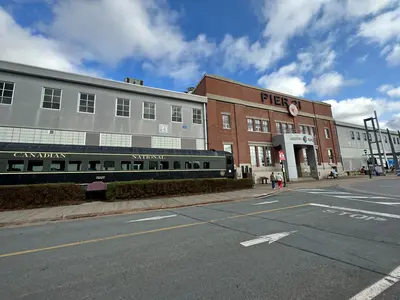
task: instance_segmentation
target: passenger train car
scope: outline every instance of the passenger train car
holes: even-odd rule
[[[32,184],[47,183],[59,183],[64,182],[86,184],[96,181],[110,182],[118,181],[180,179],[191,178],[234,178],[234,164],[232,154],[228,152],[208,150],[189,150],[119,147],[32,144],[10,143],[0,143],[0,185]]]

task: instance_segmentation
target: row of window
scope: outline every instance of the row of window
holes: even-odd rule
[[[43,92],[41,107],[46,109],[61,110],[62,91],[61,89],[44,87]],[[89,93],[79,93],[77,112],[94,114],[96,105],[96,95]],[[0,82],[0,104],[4,104],[11,105],[14,91],[14,83],[8,82]],[[117,116],[130,118],[131,110],[131,99],[117,98],[116,101],[115,115]],[[156,104],[152,102],[143,102],[143,106],[142,115],[143,119],[156,120]],[[171,106],[171,122],[182,122],[182,106]],[[202,124],[202,110],[192,108],[192,122],[195,124]]]
[[[266,146],[248,146],[250,147],[250,151],[251,165],[255,167],[272,166],[273,166],[272,156],[271,153],[271,148]]]
[[[248,131],[263,132],[270,132],[269,121],[267,120],[263,120],[247,118],[248,130]]]
[[[361,140],[360,132],[358,132],[350,131],[350,138],[353,140],[358,139],[356,140]],[[400,144],[400,141],[398,137],[392,137],[393,143],[394,144]],[[387,143],[388,143],[388,136],[384,135],[384,142]],[[366,141],[367,141],[367,138],[366,133],[363,133],[363,140]],[[372,141],[372,136],[370,132],[369,135],[369,140]]]
[[[87,164],[87,171],[114,171],[118,169],[116,167],[118,163],[120,167],[120,170],[124,171],[135,170],[160,170],[203,169],[210,169],[210,162],[204,161],[185,161],[183,166],[181,161],[148,161],[148,165],[143,162],[145,161],[100,161],[96,160],[90,161],[65,161],[55,160],[50,163],[48,171],[57,172],[67,171],[70,172],[83,171],[85,163]],[[39,172],[46,171],[43,160],[29,160],[27,163],[27,172]],[[8,160],[7,165],[7,172],[16,172],[25,170],[25,160]]]

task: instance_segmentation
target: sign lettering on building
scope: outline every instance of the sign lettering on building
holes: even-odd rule
[[[135,159],[144,159],[142,160],[151,159],[164,159],[164,156],[162,155],[132,155],[132,158]]]
[[[60,153],[47,153],[25,152],[16,152],[12,155],[15,157],[24,158],[66,158],[66,154]]]
[[[301,107],[301,102],[300,100],[292,99],[282,96],[275,95],[263,92],[261,94],[261,102],[264,103],[273,105],[278,106],[282,106],[288,108],[292,104],[294,104],[300,111]]]

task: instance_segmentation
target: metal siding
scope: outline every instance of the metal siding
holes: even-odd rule
[[[188,138],[204,138],[203,124],[192,124],[192,108],[202,109],[202,104],[193,102],[147,95],[124,91],[96,87],[48,79],[44,79],[28,76],[0,72],[0,80],[15,82],[14,98],[12,106],[2,105],[0,111],[0,125],[20,127],[72,130],[94,132],[102,132],[126,134],[159,135],[159,124],[167,124],[169,131],[161,135]],[[41,109],[42,87],[62,88],[61,110]],[[79,92],[96,94],[95,114],[81,113],[77,112]],[[131,99],[131,118],[115,117],[116,97]],[[156,120],[142,120],[142,101],[156,102]],[[183,123],[171,123],[171,105],[182,106]]]

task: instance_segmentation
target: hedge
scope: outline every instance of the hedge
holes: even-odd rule
[[[0,186],[0,210],[5,210],[24,209],[45,207],[78,204],[85,201],[85,191],[78,185],[69,183],[67,184],[47,184],[27,185],[5,186]]]
[[[94,198],[98,200],[114,201],[155,197],[184,195],[221,192],[251,188],[255,185],[252,179],[185,179],[183,180],[155,180],[124,182],[114,182],[108,184],[105,199]],[[69,183],[67,184],[46,184],[28,185],[0,186],[0,210],[12,210],[79,204],[89,200],[93,196],[93,192],[85,193],[85,190],[79,185]],[[99,191],[100,196],[104,191]]]
[[[195,194],[223,192],[242,189],[248,189],[253,187],[254,183],[252,178],[248,179],[240,179],[236,180],[232,179],[195,179],[173,180],[156,180],[124,182],[117,182],[108,184],[107,191],[107,201],[117,201],[127,199],[138,199],[162,196],[175,196]]]

